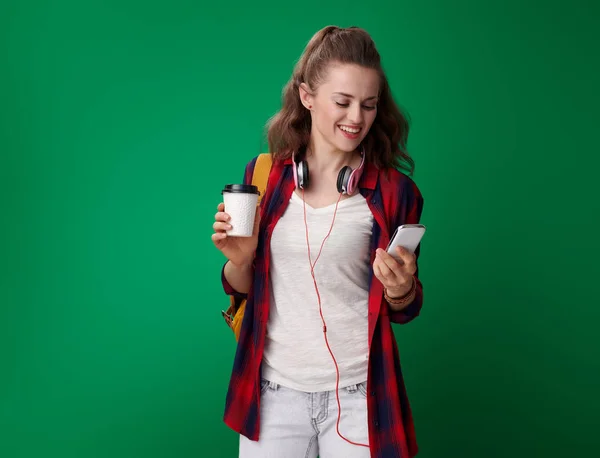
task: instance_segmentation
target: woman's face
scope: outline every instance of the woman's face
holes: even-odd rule
[[[355,150],[366,136],[376,117],[379,88],[379,76],[376,70],[371,69],[352,64],[336,64],[330,66],[325,80],[317,89],[313,96],[307,92],[308,87],[303,83],[300,88],[300,95],[303,105],[311,111],[312,123],[311,137],[314,147],[318,149],[324,148],[330,151],[350,152]]]

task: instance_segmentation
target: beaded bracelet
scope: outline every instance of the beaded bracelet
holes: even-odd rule
[[[396,306],[404,305],[409,303],[413,301],[416,295],[416,281],[413,275],[411,288],[407,294],[398,298],[393,298],[389,297],[387,293],[387,289],[384,288],[384,297],[387,302],[391,305]]]

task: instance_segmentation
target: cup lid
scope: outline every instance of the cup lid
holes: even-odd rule
[[[256,194],[260,195],[260,193],[257,186],[252,185],[240,184],[229,184],[224,187],[221,193],[222,194],[226,192],[231,193],[245,193]]]

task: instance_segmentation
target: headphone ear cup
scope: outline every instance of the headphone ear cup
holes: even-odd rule
[[[308,188],[309,184],[309,174],[308,163],[305,161],[300,161],[298,164],[297,174],[298,176],[297,182],[300,189],[304,189]]]
[[[349,178],[350,178],[353,169],[349,166],[344,166],[340,171],[338,175],[337,184],[337,189],[339,193],[343,193],[347,194]]]

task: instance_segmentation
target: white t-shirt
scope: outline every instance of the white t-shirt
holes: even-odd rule
[[[270,307],[262,369],[264,378],[293,389],[308,392],[335,390],[336,372],[333,360],[326,345],[316,292],[309,265],[302,198],[294,192],[287,208],[275,227],[271,238],[270,289]],[[340,373],[340,388],[367,380],[368,358],[368,283],[373,216],[363,196],[357,193],[339,203],[333,228],[324,246],[314,270],[315,276],[321,299],[323,316],[326,322],[329,345],[337,361]],[[329,231],[335,208],[335,204],[315,209],[306,204],[306,217],[308,226],[312,263],[316,260],[323,240]]]

